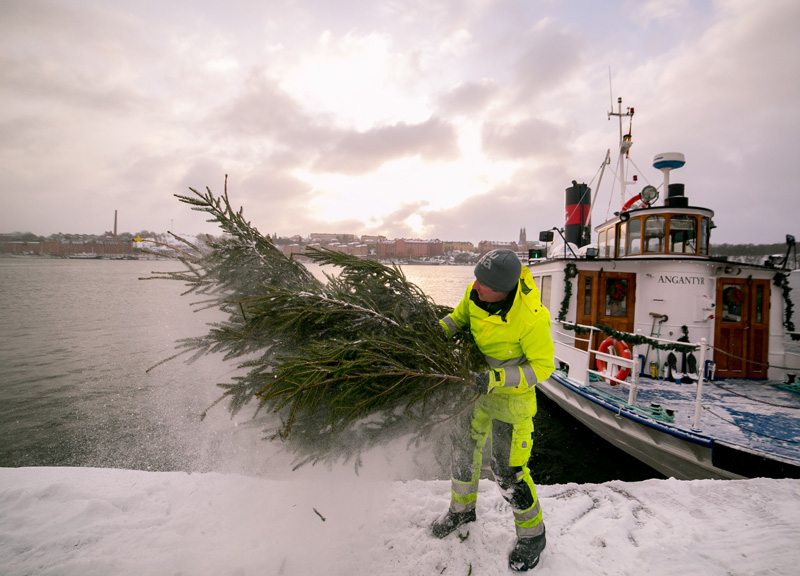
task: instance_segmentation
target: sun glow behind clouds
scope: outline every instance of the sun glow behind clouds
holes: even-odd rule
[[[330,115],[341,126],[362,132],[397,124],[418,125],[435,118],[436,111],[424,73],[427,59],[435,57],[442,47],[404,52],[387,36],[375,32],[360,36],[353,33],[337,36],[326,30],[318,39],[312,50],[279,72],[281,89],[292,95],[310,112]],[[425,212],[451,209],[472,196],[483,194],[511,178],[518,164],[512,161],[496,161],[483,154],[481,139],[481,121],[475,118],[451,121],[457,133],[459,154],[450,161],[431,161],[421,156],[408,156],[387,161],[370,173],[344,174],[327,164],[325,172],[308,169],[294,170],[294,176],[308,183],[315,192],[308,210],[313,217],[328,221],[361,221],[366,229],[376,233],[398,224],[387,220],[394,217],[420,235],[426,234]],[[471,35],[460,29],[446,45],[451,51],[470,42]]]
[[[349,34],[335,39],[328,30],[321,36],[314,49],[302,57],[289,68],[280,71],[280,84],[282,89],[296,97],[310,111],[333,114],[342,122],[359,130],[367,129],[377,122],[384,123],[395,121],[417,122],[425,119],[429,114],[424,97],[416,98],[409,91],[406,82],[415,72],[414,58],[397,50],[388,37],[374,32],[364,36]]]
[[[426,229],[423,223],[422,217],[417,213],[411,215],[403,221],[415,234],[421,236],[425,235]]]

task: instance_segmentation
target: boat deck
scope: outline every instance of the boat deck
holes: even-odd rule
[[[718,380],[704,383],[699,430],[693,430],[695,411],[696,383],[681,383],[642,377],[639,381],[637,404],[640,413],[651,416],[663,424],[688,432],[699,433],[712,439],[752,451],[771,454],[800,464],[800,385],[786,385],[775,382],[734,379]],[[590,383],[586,390],[625,406],[627,398],[627,388],[609,385],[604,380]]]

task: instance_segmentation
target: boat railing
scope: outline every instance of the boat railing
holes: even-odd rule
[[[614,385],[620,385],[628,389],[628,397],[627,404],[631,406],[635,405],[639,387],[639,356],[637,352],[638,347],[634,345],[631,350],[631,358],[629,359],[619,355],[601,351],[590,347],[589,350],[594,354],[596,359],[602,360],[606,365],[607,370],[603,371],[596,370],[589,368],[587,372]],[[630,382],[625,379],[620,379],[613,375],[614,370],[612,366],[620,367],[617,376],[625,369],[628,373],[625,377],[629,374],[631,379]]]
[[[597,329],[592,326],[563,322],[559,325],[564,326],[568,324],[573,327],[581,330],[568,333],[557,329],[554,340],[555,352],[555,359],[572,379],[582,385],[588,384],[588,372],[590,364],[590,351],[575,347],[574,342],[585,342],[587,349],[594,333]]]
[[[557,337],[555,343],[555,356],[558,363],[566,365],[570,379],[587,386],[593,377],[607,381],[613,385],[621,385],[628,390],[627,406],[635,406],[639,389],[642,357],[639,350],[644,345],[633,345],[631,349],[631,359],[608,352],[603,352],[592,346],[595,332],[603,332],[598,328],[593,326],[562,322],[562,326],[568,325],[575,331],[571,333],[556,330]],[[699,356],[699,369],[696,378],[697,383],[692,430],[699,431],[702,412],[702,398],[705,381],[705,363],[709,347],[706,338],[701,338],[699,342],[682,342],[661,338],[647,337],[652,341],[666,345],[683,345],[697,347]],[[592,355],[606,364],[606,371],[601,371],[590,368]],[[629,371],[624,380],[616,377],[623,369]],[[585,350],[575,346],[573,342],[583,342],[586,346]],[[637,330],[637,336],[642,336],[641,330]],[[612,366],[618,367],[615,375]]]

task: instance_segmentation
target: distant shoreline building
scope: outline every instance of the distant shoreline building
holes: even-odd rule
[[[377,245],[377,256],[381,258],[427,258],[444,255],[444,246],[441,240],[403,239],[396,239],[391,241],[379,242]]]
[[[114,238],[99,237],[85,240],[59,241],[60,240],[26,241],[13,240],[8,237],[0,237],[0,253],[15,255],[45,255],[59,257],[67,257],[79,255],[94,255],[98,257],[126,256],[134,254],[133,242]]]
[[[443,241],[443,247],[445,252],[475,252],[475,247],[472,242],[464,241]]]
[[[508,242],[488,241],[484,240],[479,242],[478,249],[479,254],[483,255],[493,250],[498,249],[509,249],[515,252],[518,252],[518,246],[516,242]]]

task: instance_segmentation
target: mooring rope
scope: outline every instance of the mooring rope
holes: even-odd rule
[[[757,361],[744,358],[725,351],[716,347],[711,347],[715,352],[719,352],[723,354],[732,358],[737,359],[743,362],[752,364],[760,366],[764,366],[784,370],[800,370],[797,368],[793,368],[785,366],[780,366],[767,363],[757,362]]]

